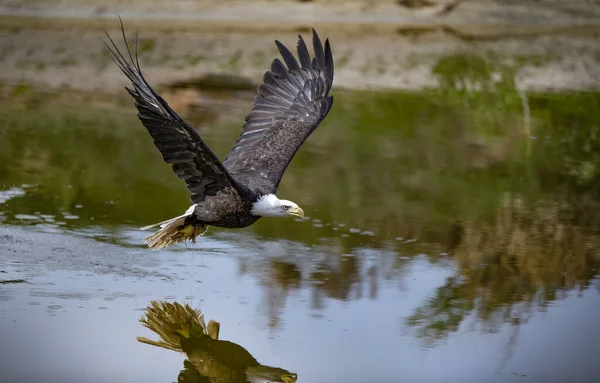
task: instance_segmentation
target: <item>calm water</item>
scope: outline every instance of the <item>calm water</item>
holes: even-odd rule
[[[347,93],[337,90],[333,111],[297,155],[285,175],[278,194],[301,205],[308,217],[302,221],[265,219],[245,230],[212,229],[195,244],[156,252],[146,249],[138,227],[178,215],[189,206],[187,190],[161,159],[130,104],[100,106],[88,99],[67,106],[29,89],[16,89],[0,111],[0,341],[4,352],[0,362],[0,382],[208,382],[272,381],[298,382],[507,381],[590,379],[600,374],[600,296],[600,96],[595,94],[529,96],[530,113],[524,113],[522,99],[509,88],[485,93],[462,92],[449,85],[441,91],[412,94]],[[253,93],[202,93],[202,98],[218,100],[221,113],[209,108],[189,109],[183,114],[197,125],[209,144],[222,159],[236,138]],[[205,335],[194,308],[221,325],[217,340]],[[167,306],[146,312],[152,301],[190,305],[187,311]],[[149,327],[139,322],[141,315],[151,315]]]

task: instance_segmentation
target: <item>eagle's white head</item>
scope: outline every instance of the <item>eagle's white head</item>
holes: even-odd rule
[[[294,202],[286,200],[281,200],[273,194],[269,194],[261,197],[254,203],[251,212],[253,215],[265,217],[288,217],[290,216],[304,218],[304,211]]]

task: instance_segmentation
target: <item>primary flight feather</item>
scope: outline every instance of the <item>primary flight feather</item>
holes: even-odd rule
[[[239,138],[224,161],[220,161],[191,125],[180,117],[151,87],[142,74],[137,55],[137,42],[134,56],[129,49],[124,29],[121,23],[122,34],[127,50],[127,56],[123,55],[109,35],[106,44],[113,60],[130,80],[133,88],[126,88],[134,100],[139,118],[161,153],[165,162],[171,164],[175,175],[186,182],[193,204],[183,215],[141,229],[161,228],[145,240],[151,248],[157,249],[187,240],[193,240],[210,226],[229,228],[247,227],[262,217],[304,216],[303,210],[293,202],[276,197],[277,188],[285,170],[299,148],[327,115],[333,104],[333,96],[328,95],[333,83],[334,67],[329,40],[323,45],[313,28],[312,43],[314,56],[311,60],[307,45],[300,35],[297,39],[297,58],[279,40],[275,42],[284,62],[274,58],[270,70],[265,73]]]

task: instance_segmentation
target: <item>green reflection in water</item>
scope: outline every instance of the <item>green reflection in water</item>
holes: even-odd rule
[[[337,222],[382,236],[422,236],[425,222],[452,222],[458,218],[468,219],[487,215],[511,180],[522,176],[523,168],[512,170],[513,159],[519,155],[518,124],[506,125],[500,134],[485,136],[472,132],[465,117],[427,94],[338,93],[336,102],[340,105],[297,155],[286,174],[278,194],[297,200],[311,216],[325,222]],[[7,219],[12,219],[10,213],[31,214],[38,212],[51,215],[76,214],[80,218],[67,222],[72,226],[95,224],[109,226],[127,224],[142,225],[171,216],[190,205],[187,192],[162,161],[132,111],[118,109],[42,107],[17,111],[7,110],[0,112],[2,127],[0,181],[4,189],[25,184],[34,185],[23,197],[6,202]],[[263,219],[253,229],[257,234],[300,240],[334,233],[327,228]],[[201,127],[202,135],[222,158],[238,135],[241,116]],[[416,225],[406,221],[424,221]]]
[[[501,76],[485,88],[461,83],[441,66],[440,75],[452,77],[442,89],[416,93],[336,92],[336,104],[327,119],[299,152],[284,176],[278,195],[298,202],[313,219],[302,222],[263,219],[247,230],[262,238],[286,239],[312,246],[330,242],[329,254],[315,262],[309,274],[302,275],[293,260],[267,265],[257,272],[267,281],[272,314],[284,308],[286,292],[307,284],[313,290],[313,308],[320,309],[323,296],[341,300],[377,297],[377,286],[384,278],[401,278],[410,257],[424,253],[432,263],[452,257],[457,266],[455,274],[406,321],[427,341],[439,339],[454,331],[473,313],[492,330],[502,323],[523,323],[534,309],[542,308],[573,290],[583,290],[596,283],[600,264],[598,184],[600,180],[600,95],[592,93],[529,96],[531,126],[524,123],[522,99],[509,76]],[[3,219],[10,224],[48,222],[76,229],[92,225],[116,231],[126,225],[141,226],[179,214],[189,206],[187,190],[160,158],[131,107],[50,106],[38,103],[3,107],[0,113],[0,183]],[[199,132],[222,159],[238,135],[244,110],[204,122]],[[364,273],[365,258],[356,255],[361,248],[380,249],[396,254],[396,259],[386,266],[374,265]],[[196,124],[211,112],[190,111],[185,114]],[[354,291],[367,280],[370,287],[366,293]],[[249,104],[252,93],[239,96]],[[273,314],[271,326],[277,326],[277,316]],[[484,76],[482,81],[491,81],[495,76]]]
[[[231,341],[219,340],[220,324],[212,320],[206,325],[202,314],[188,305],[184,306],[176,302],[171,303],[164,301],[152,301],[139,321],[145,326],[158,335],[160,339],[155,341],[142,337],[137,338],[140,342],[184,353],[187,358],[184,362],[184,369],[180,372],[177,381],[182,383],[203,382],[238,383],[258,383],[273,382],[292,383],[297,381],[297,375],[281,368],[262,365],[243,347]]]

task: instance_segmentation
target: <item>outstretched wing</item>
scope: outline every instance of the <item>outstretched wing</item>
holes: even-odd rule
[[[135,61],[129,49],[122,22],[121,24],[122,32],[129,56],[129,61],[125,58],[107,33],[110,44],[104,42],[112,55],[112,59],[129,79],[134,89],[126,88],[133,98],[137,109],[139,118],[152,137],[155,145],[161,153],[165,162],[171,164],[174,172],[179,178],[184,180],[188,189],[191,193],[191,202],[198,203],[204,200],[206,196],[212,196],[220,192],[229,194],[238,193],[238,185],[231,177],[226,169],[189,123],[184,120],[171,109],[165,100],[156,93],[146,81],[141,71],[137,55],[137,40],[136,44]]]
[[[277,40],[276,44],[287,66],[277,59],[272,62],[271,70],[266,72],[262,82],[258,87],[258,94],[253,101],[253,108],[246,118],[241,134],[224,163],[231,174],[241,182],[262,193],[270,193],[275,191],[286,168],[299,148],[325,117],[333,105],[333,96],[328,96],[333,80],[334,71],[332,53],[327,39],[324,48],[317,34],[313,28],[313,45],[315,57],[311,60],[307,47],[300,35],[297,47],[299,63],[290,51]]]

